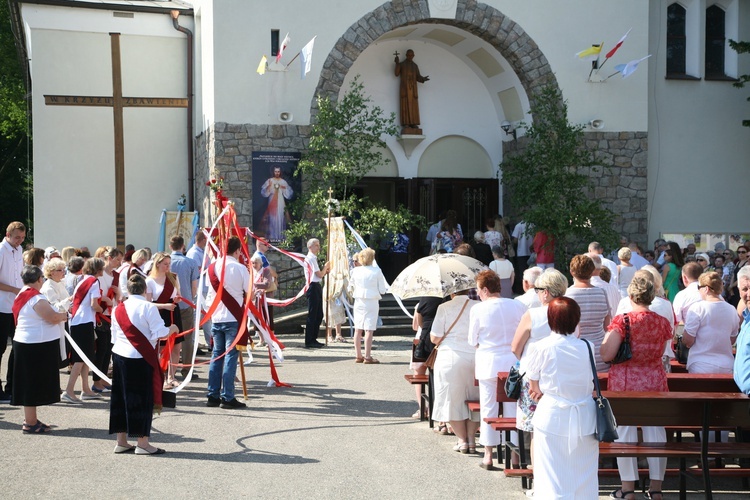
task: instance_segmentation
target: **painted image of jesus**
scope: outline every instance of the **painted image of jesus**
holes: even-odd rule
[[[280,166],[274,166],[272,169],[272,176],[264,182],[261,188],[261,195],[269,200],[262,221],[263,228],[268,239],[272,241],[279,241],[284,239],[284,235],[289,217],[286,207],[286,200],[291,199],[294,193],[288,182],[282,178],[282,170]]]

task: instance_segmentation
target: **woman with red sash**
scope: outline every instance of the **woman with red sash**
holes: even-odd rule
[[[152,446],[149,442],[153,411],[160,412],[162,407],[162,391],[163,377],[159,364],[156,347],[157,341],[179,331],[175,325],[166,328],[156,306],[144,296],[147,288],[146,280],[136,273],[127,280],[127,287],[129,298],[114,308],[112,316],[112,331],[113,345],[112,352],[113,366],[112,389],[110,403],[109,433],[118,435],[114,453],[118,454],[132,452],[139,455],[152,455],[166,453],[163,449]],[[127,438],[137,438],[137,446],[129,444]]]
[[[175,274],[170,272],[171,258],[167,253],[160,252],[154,255],[153,264],[149,276],[146,280],[147,286],[147,296],[156,306],[166,326],[176,325],[178,329],[182,330],[181,318],[179,312],[176,308],[176,302],[180,295],[179,283]],[[165,389],[170,389],[179,385],[175,378],[175,366],[179,361],[180,349],[172,348]],[[175,345],[183,342],[185,337],[175,338]]]
[[[97,250],[94,256],[102,258],[106,263],[102,274],[98,279],[102,297],[99,302],[104,312],[97,315],[97,320],[95,325],[96,343],[95,365],[102,373],[107,374],[110,365],[112,344],[111,339],[111,311],[113,306],[120,302],[119,275],[117,271],[122,262],[122,252],[115,247],[105,246]],[[92,376],[93,381],[92,390],[97,393],[109,392],[110,388],[95,372]]]
[[[144,279],[147,277],[146,273],[142,270],[142,266],[149,260],[149,252],[145,249],[139,249],[134,252],[131,257],[131,261],[124,265],[119,271],[121,278],[119,282],[122,300],[124,300],[128,296],[127,289],[127,280],[134,274],[140,274]]]
[[[37,266],[25,266],[21,274],[24,286],[16,297],[12,307],[16,327],[13,343],[14,362],[12,395],[11,404],[24,407],[24,419],[22,430],[24,434],[33,434],[50,432],[51,428],[37,419],[37,406],[52,404],[60,401],[59,389],[60,329],[58,325],[66,321],[68,313],[56,311],[40,291],[44,280],[42,271]]]
[[[90,362],[93,362],[95,353],[94,325],[96,320],[96,314],[102,312],[102,308],[99,304],[101,293],[97,278],[102,275],[105,264],[103,260],[98,258],[91,258],[86,261],[83,268],[84,277],[75,288],[73,295],[73,303],[71,307],[70,334],[75,343]],[[71,360],[73,364],[66,389],[61,396],[62,401],[73,404],[81,404],[82,400],[93,399],[100,399],[99,395],[90,389],[88,375],[89,369],[78,351],[74,348],[71,354]],[[75,396],[75,386],[79,376],[81,380],[81,400]]]

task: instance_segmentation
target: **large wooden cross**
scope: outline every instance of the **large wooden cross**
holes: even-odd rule
[[[46,105],[97,106],[112,107],[114,118],[115,201],[115,213],[116,245],[122,250],[126,244],[125,237],[125,170],[123,124],[123,107],[132,107],[188,108],[188,98],[129,97],[122,97],[122,82],[120,48],[120,33],[110,33],[111,43],[112,76],[113,90],[112,96],[81,96],[59,95],[44,95]]]

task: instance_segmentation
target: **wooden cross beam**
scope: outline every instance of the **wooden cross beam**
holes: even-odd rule
[[[111,41],[111,51],[113,91],[112,96],[82,96],[60,95],[44,95],[46,105],[69,106],[100,106],[113,108],[114,124],[115,195],[115,212],[116,246],[123,251],[126,243],[125,236],[125,170],[123,126],[123,107],[132,107],[188,108],[188,98],[132,97],[122,97],[122,82],[120,44],[120,33],[110,33]]]

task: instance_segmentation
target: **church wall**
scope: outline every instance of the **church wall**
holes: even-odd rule
[[[172,28],[170,16],[138,13],[131,19],[114,18],[111,11],[24,5],[23,12],[30,52],[33,97],[35,246],[87,246],[91,248],[115,243],[114,127],[112,107],[68,106],[46,106],[44,95],[112,96],[112,82],[110,32],[121,32],[123,95],[135,97],[186,97],[186,38]],[[178,197],[188,191],[186,128],[186,110],[180,109],[124,108],[124,127],[126,241],[135,245],[156,248],[161,209],[175,209]]]
[[[750,118],[749,89],[735,89],[729,81],[706,81],[703,69],[703,39],[702,30],[705,25],[704,12],[708,2],[702,1],[691,2],[692,13],[704,22],[694,31],[687,33],[688,38],[699,39],[699,49],[694,56],[698,80],[666,80],[666,9],[669,1],[652,2],[650,38],[651,50],[654,55],[649,62],[650,84],[649,100],[651,107],[649,138],[652,147],[649,152],[649,198],[650,210],[649,243],[653,242],[662,233],[744,233],[748,231],[747,215],[737,206],[746,199],[750,184],[748,180],[748,159],[750,155],[749,128],[741,126],[742,120]],[[728,29],[734,27],[740,30],[733,39],[750,40],[750,4],[739,1],[736,25],[728,23]],[[732,76],[750,73],[750,55],[741,55],[734,63],[737,68]],[[729,56],[727,60],[726,69],[732,72]]]

